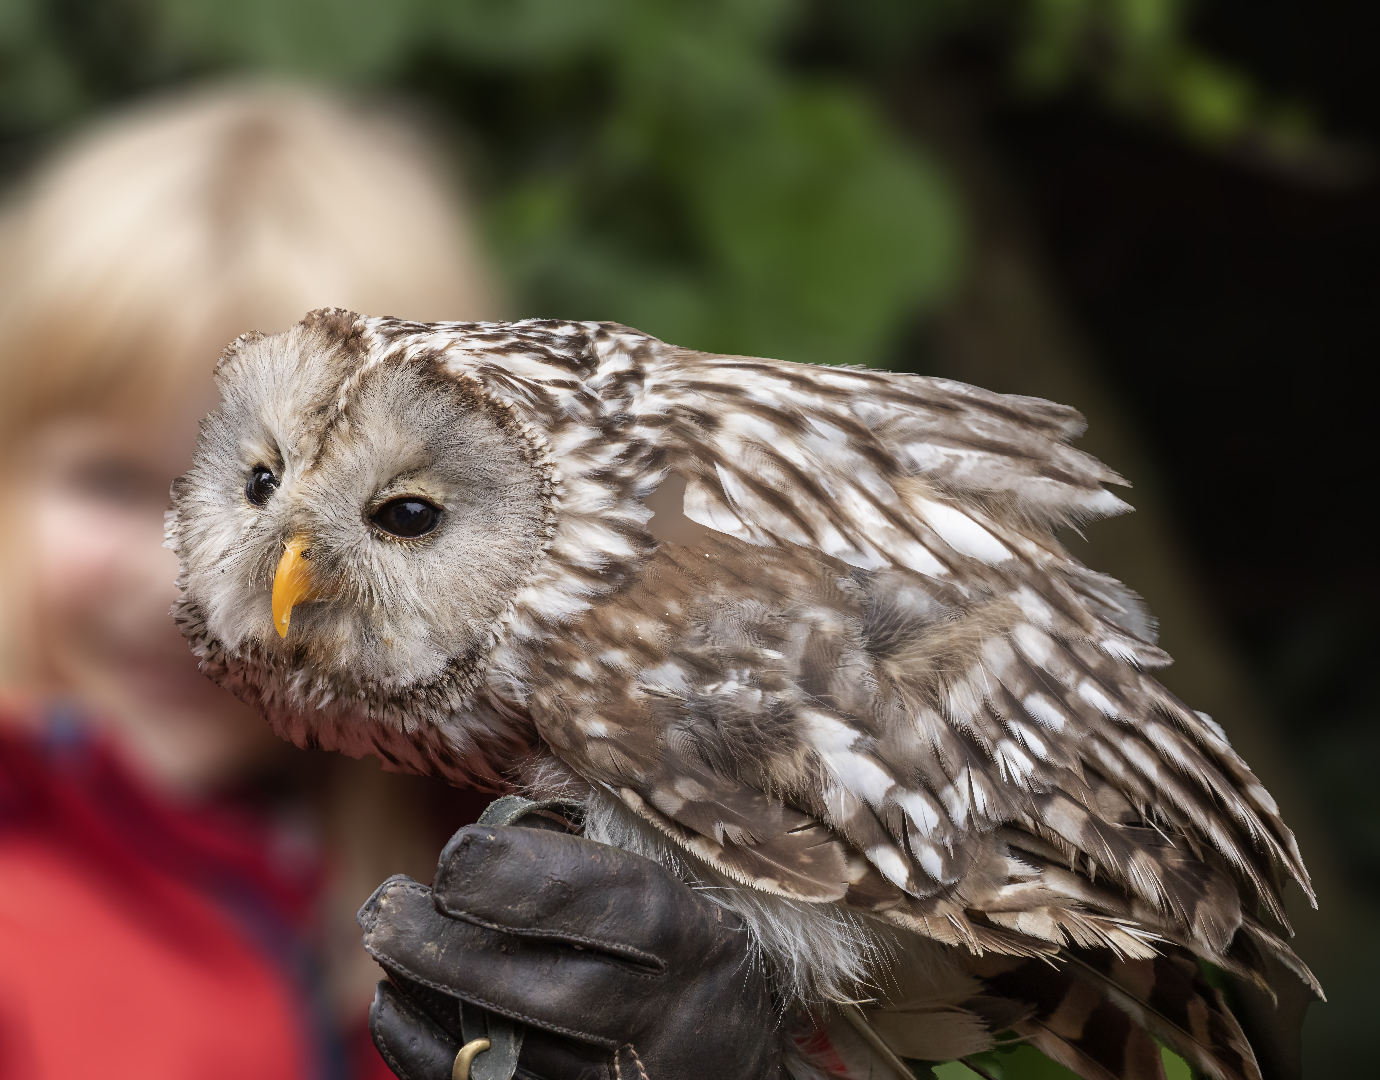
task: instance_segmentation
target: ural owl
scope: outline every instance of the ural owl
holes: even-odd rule
[[[1268,956],[1317,986],[1287,945],[1282,883],[1309,879],[1275,804],[1212,720],[1187,708],[1146,673],[1170,662],[1140,601],[1119,583],[1079,564],[1057,542],[1056,528],[1127,509],[1103,484],[1119,477],[1068,443],[1084,426],[1072,409],[938,379],[695,353],[614,324],[549,321],[417,324],[326,309],[278,336],[246,335],[228,347],[217,368],[223,408],[205,421],[192,469],[175,483],[167,538],[182,560],[175,616],[210,676],[260,708],[279,734],[299,745],[378,755],[388,767],[506,791],[556,785],[585,802],[586,834],[655,857],[744,917],[783,994],[827,1013],[831,1003],[869,998],[869,1027],[906,1058],[990,1044],[991,1032],[1012,1029],[1087,1078],[1162,1076],[1157,1038],[1215,1078],[1259,1077],[1249,1044],[1194,958],[1258,981]]]

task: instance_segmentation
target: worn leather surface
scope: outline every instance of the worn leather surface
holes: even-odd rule
[[[359,912],[365,947],[389,973],[371,1012],[371,1030],[387,1062],[403,1080],[445,1080],[461,1040],[459,1000],[520,1022],[525,1029],[517,1076],[542,1080],[682,1079],[711,1077],[734,1080],[781,1080],[778,1019],[761,965],[750,959],[746,932],[735,916],[702,897],[648,859],[571,835],[516,826],[473,825],[458,831],[443,852],[432,888],[400,875],[384,882]]]
[[[429,1080],[433,1077],[450,1077],[452,1063],[461,1045],[436,1024],[430,1022],[424,1010],[385,980],[379,983],[369,1016],[371,1034],[380,1055],[400,1080]]]

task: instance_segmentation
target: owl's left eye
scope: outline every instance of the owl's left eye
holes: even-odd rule
[[[387,501],[371,515],[372,522],[385,532],[400,538],[417,538],[433,531],[440,522],[443,512],[441,508],[430,502],[414,496],[404,496]]]
[[[263,507],[279,486],[279,480],[270,469],[262,465],[256,465],[251,471],[250,475],[245,485],[245,495],[249,502],[256,507]]]

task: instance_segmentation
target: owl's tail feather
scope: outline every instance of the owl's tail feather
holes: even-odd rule
[[[1158,1040],[1193,1066],[1197,1073],[1211,1080],[1260,1080],[1260,1072],[1250,1045],[1219,991],[1208,984],[1195,960],[1186,951],[1172,948],[1151,959],[1118,958],[1106,950],[1065,949],[1056,967],[1044,962],[987,957],[974,960],[974,971],[994,995],[1031,1004],[1034,1013],[1011,1028],[1050,1058],[1088,1080],[1165,1080]]]
[[[1243,913],[1242,926],[1233,943],[1233,953],[1262,953],[1274,959],[1300,979],[1320,1001],[1327,1001],[1322,987],[1312,972],[1294,952],[1285,940],[1247,913]],[[1242,960],[1242,965],[1248,970],[1250,979],[1274,1001],[1278,996],[1268,982],[1268,965],[1258,956],[1250,956]]]

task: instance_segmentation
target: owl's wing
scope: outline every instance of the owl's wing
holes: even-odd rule
[[[1283,942],[1241,909],[1261,905],[1275,923],[1287,927],[1278,891],[1284,874],[1310,889],[1297,848],[1273,801],[1212,721],[1189,710],[1145,672],[1169,662],[1139,601],[1118,582],[1083,568],[1058,545],[1052,527],[1126,508],[1100,485],[1118,477],[1066,443],[1083,429],[1075,411],[1041,401],[996,395],[948,381],[666,351],[651,368],[639,406],[670,467],[687,478],[685,514],[738,543],[715,574],[676,570],[708,606],[669,637],[661,675],[641,678],[641,693],[670,699],[654,739],[603,740],[625,757],[608,774],[635,808],[733,876],[810,899],[843,892],[957,944],[1017,949],[1020,940],[1105,945],[1144,956],[1148,938],[1168,937],[1221,960],[1243,924],[1259,949],[1278,954]],[[751,698],[760,702],[759,728],[773,715],[789,713],[790,766],[769,747],[744,749],[775,763],[754,774],[681,731],[673,717],[697,710],[726,731]],[[778,867],[795,864],[787,848],[809,834],[815,854],[810,888],[789,887]],[[657,619],[665,582],[647,593],[643,618]],[[765,645],[782,621],[795,627],[796,641]],[[751,808],[753,803],[803,814],[795,824]],[[814,828],[822,823],[840,853],[826,858]],[[745,601],[736,624],[722,616]]]
[[[936,577],[963,571],[965,558],[989,565],[1006,561],[1013,551],[986,526],[985,518],[995,515],[1029,524],[1017,541],[1047,542],[1049,528],[1124,512],[1130,508],[1101,485],[1126,482],[1100,462],[1068,445],[1086,426],[1076,410],[1038,399],[1000,395],[949,380],[667,350],[642,400],[647,411],[672,419],[662,436],[675,468],[687,477],[686,515],[718,531],[757,544],[791,543],[813,548],[860,567],[901,566]]]

